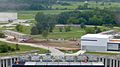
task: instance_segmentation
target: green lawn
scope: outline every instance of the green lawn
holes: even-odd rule
[[[67,32],[66,33],[63,28],[63,32],[61,32],[60,33],[59,28],[54,28],[53,32],[51,33],[49,33],[48,38],[55,39],[62,38],[67,39],[71,39],[75,38],[76,39],[80,39],[81,37],[82,36],[86,34],[85,29],[81,29],[80,27],[71,27],[71,31]],[[110,30],[111,28],[106,27],[102,26],[100,27],[99,27],[102,31],[106,30]],[[35,35],[32,37],[43,39],[42,35]]]
[[[113,53],[101,52],[87,52],[84,54],[90,54],[101,55],[119,55],[120,53]]]
[[[78,27],[73,27],[72,26],[71,31],[67,32],[63,31],[64,32],[59,32],[59,28],[55,28],[52,33],[51,32],[48,36],[48,38],[56,39],[60,38],[69,39],[75,38],[79,39],[81,36],[85,34],[85,30]],[[33,37],[42,39],[43,37],[40,35],[34,35]]]
[[[15,55],[18,55],[23,54],[27,52],[33,51],[34,50],[38,50],[39,52],[37,53],[41,54],[48,53],[48,50],[41,48],[34,47],[23,45],[19,45],[20,51],[9,52],[5,53],[0,53],[0,56]],[[15,44],[12,44],[8,43],[8,44],[10,47],[15,49],[16,45],[15,47]],[[6,43],[5,42],[1,42],[0,40],[1,45],[2,43]]]

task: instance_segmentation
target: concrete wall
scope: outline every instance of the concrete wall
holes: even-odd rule
[[[120,60],[119,59],[115,59],[107,57],[93,56],[91,57],[97,58],[98,62],[103,62],[104,63],[104,67],[120,67]],[[7,57],[5,58],[0,58],[0,67],[12,67],[12,65],[16,60],[16,59],[20,57]],[[90,56],[91,56],[91,55],[90,54]]]
[[[104,51],[102,52],[106,51],[106,47],[104,46],[94,46],[84,45],[86,46],[82,46],[82,50],[85,50],[89,52],[98,52],[101,51],[99,52]]]

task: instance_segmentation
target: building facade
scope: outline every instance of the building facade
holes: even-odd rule
[[[114,39],[114,35],[98,34],[88,34],[81,37],[81,49],[84,50],[94,52],[100,52],[113,51],[120,51],[120,39]]]

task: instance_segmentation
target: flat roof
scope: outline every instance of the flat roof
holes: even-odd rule
[[[86,37],[95,38],[108,38],[112,36],[113,35],[109,35],[97,34],[87,34],[81,37],[84,38],[88,38]]]
[[[95,65],[102,66],[105,65],[101,62],[86,62],[88,63],[82,62],[25,62],[24,66],[25,65],[89,65],[94,66]]]

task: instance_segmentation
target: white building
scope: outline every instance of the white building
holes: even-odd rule
[[[10,20],[13,21],[18,19],[18,17],[17,13],[5,12],[0,12],[0,21],[2,22],[6,22]]]
[[[113,37],[115,36],[111,35],[99,34],[88,34],[81,37],[81,49],[84,50],[94,52],[99,52],[112,51],[119,51],[120,49],[120,40],[118,39],[114,39]]]

